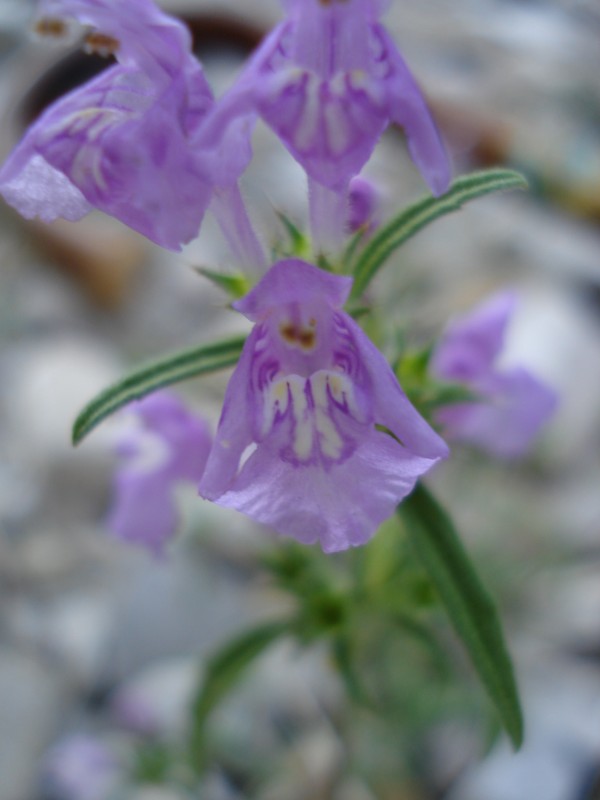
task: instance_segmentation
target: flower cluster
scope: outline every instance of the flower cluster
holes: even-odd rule
[[[241,230],[233,244],[246,266],[259,265],[265,259],[248,222],[236,182],[252,155],[245,122],[232,124],[210,151],[197,143],[199,131],[216,104],[199,62],[191,53],[191,37],[185,25],[160,11],[150,0],[40,0],[37,28],[46,35],[59,36],[69,30],[70,21],[83,25],[87,50],[113,56],[117,63],[49,107],[33,125],[0,171],[0,193],[26,218],[38,217],[47,222],[59,217],[76,221],[95,208],[108,213],[165,248],[178,249],[195,237],[208,205],[214,200],[225,231]]]
[[[87,49],[115,56],[117,63],[49,107],[29,130],[0,173],[0,193],[25,217],[78,219],[96,208],[108,213],[164,247],[176,249],[196,236],[204,214],[210,203],[235,251],[247,267],[261,265],[265,260],[247,217],[236,182],[250,161],[252,124],[259,114],[271,126],[309,175],[316,231],[326,225],[337,239],[343,233],[348,187],[368,159],[384,127],[391,121],[405,126],[411,154],[435,193],[444,191],[449,181],[449,163],[418,86],[378,18],[379,0],[296,0],[288,5],[288,16],[267,38],[230,91],[216,103],[198,60],[192,55],[190,34],[183,24],[162,12],[149,0],[40,0],[38,30],[54,37],[68,30],[67,20],[85,25]]]
[[[78,219],[94,208],[108,213],[165,248],[177,249],[196,236],[207,208],[214,212],[240,265],[259,282],[233,307],[255,324],[228,387],[214,443],[205,426],[168,393],[158,393],[131,407],[139,427],[126,433],[117,446],[122,462],[115,479],[115,501],[108,525],[118,537],[142,543],[159,554],[176,525],[173,489],[181,481],[195,482],[204,498],[240,511],[284,534],[332,552],[365,543],[426,472],[448,454],[447,446],[410,403],[384,357],[344,308],[353,280],[291,257],[269,267],[246,210],[237,182],[252,157],[250,134],[259,117],[272,129],[307,174],[313,253],[336,254],[350,230],[367,232],[378,223],[378,191],[359,174],[389,123],[403,127],[411,156],[435,196],[446,191],[451,177],[447,154],[418,85],[380,20],[383,0],[284,0],[286,17],[265,39],[225,96],[216,100],[192,51],[188,29],[146,0],[39,0],[38,32],[57,36],[67,31],[72,22],[82,25],[87,49],[114,56],[115,61],[97,77],[59,100],[38,118],[0,171],[0,193],[26,217]],[[533,390],[524,373],[498,373],[493,366],[505,320],[484,314],[484,339],[475,343],[469,326],[455,329],[433,359],[440,377],[464,380],[482,395],[510,401],[502,412],[514,425],[513,436],[502,434],[512,453],[544,415],[535,401],[523,412],[515,410]],[[441,410],[439,420],[449,432],[477,436],[487,425],[499,430],[498,408],[470,406]]]

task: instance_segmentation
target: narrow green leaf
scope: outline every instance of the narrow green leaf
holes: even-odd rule
[[[493,601],[482,585],[447,513],[422,485],[418,484],[416,489],[399,507],[399,513],[404,522],[408,536],[417,554],[435,586],[456,631],[468,650],[474,666],[496,709],[500,719],[515,748],[519,748],[523,739],[523,719],[511,660],[507,649],[498,615]]]
[[[358,258],[354,268],[354,283],[351,298],[357,298],[362,294],[374,276],[390,255],[408,239],[434,220],[444,215],[457,210],[466,202],[490,193],[512,189],[526,189],[528,184],[525,178],[516,171],[497,168],[473,173],[460,177],[454,181],[447,193],[439,197],[428,196],[409,206],[385,225],[381,227],[366,246]]]
[[[73,443],[76,445],[105,418],[132,401],[140,398],[162,387],[170,385],[204,374],[233,366],[238,362],[245,339],[244,337],[236,337],[222,342],[187,349],[163,358],[140,368],[106,389],[94,398],[81,412],[74,423],[72,435]]]
[[[201,682],[192,704],[191,713],[191,728],[189,738],[189,750],[192,763],[197,772],[201,772],[204,761],[205,722],[211,712],[242,677],[247,668],[274,642],[292,629],[294,622],[286,620],[265,623],[243,633],[236,638],[226,643],[208,662]]]
[[[214,271],[208,268],[202,267],[194,267],[195,271],[212,282],[212,283],[235,299],[243,297],[251,289],[250,284],[246,276],[242,274],[226,274]]]

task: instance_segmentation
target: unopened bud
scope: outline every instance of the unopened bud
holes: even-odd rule
[[[363,229],[369,232],[379,224],[380,190],[369,180],[360,176],[351,179],[349,190],[349,206],[348,227],[353,232]]]

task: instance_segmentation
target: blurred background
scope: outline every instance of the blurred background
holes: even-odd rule
[[[561,394],[560,408],[528,459],[509,466],[460,448],[430,483],[448,507],[501,608],[523,693],[527,725],[526,745],[516,757],[501,737],[482,737],[477,717],[485,701],[450,634],[447,647],[457,649],[455,689],[441,691],[433,680],[419,686],[421,703],[412,703],[410,680],[402,683],[395,732],[384,737],[359,720],[348,737],[342,690],[324,650],[281,643],[260,660],[215,718],[217,757],[196,796],[204,800],[598,800],[600,796],[600,40],[599,0],[393,0],[385,19],[426,92],[453,155],[456,173],[496,164],[520,168],[531,182],[531,191],[481,199],[417,235],[373,286],[373,300],[382,316],[421,340],[438,334],[448,319],[501,287],[516,286],[523,299],[510,334],[508,358],[532,368]],[[252,622],[277,616],[289,602],[266,578],[259,562],[272,537],[246,520],[181,491],[182,533],[163,561],[111,539],[103,525],[111,499],[111,429],[105,424],[75,451],[69,444],[74,414],[100,389],[146,358],[247,328],[220,293],[195,273],[194,265],[231,269],[225,245],[210,218],[197,239],[179,255],[167,254],[100,213],[75,224],[27,224],[2,203],[0,217],[0,800],[104,800],[109,797],[180,798],[186,794],[152,780],[161,770],[151,744],[180,737],[200,663],[227,637]],[[0,156],[4,159],[28,123],[45,105],[100,67],[89,57],[33,42],[26,34],[35,4],[24,0],[0,0]],[[219,95],[280,12],[276,0],[169,0],[161,5],[188,20],[211,83]],[[260,125],[255,136],[256,157],[243,182],[254,219],[266,243],[281,235],[273,207],[303,225],[306,219],[304,176],[269,132]],[[389,130],[365,171],[382,189],[387,214],[419,196],[424,188],[406,153],[401,133]],[[196,408],[216,423],[227,374],[194,380],[183,389]],[[142,740],[147,743],[137,783],[123,767]],[[408,644],[394,653],[399,672],[417,670]],[[69,779],[58,783],[49,766],[58,760]]]

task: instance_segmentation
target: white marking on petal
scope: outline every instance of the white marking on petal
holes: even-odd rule
[[[323,370],[314,374],[311,379],[312,394],[315,404],[314,418],[316,431],[319,435],[319,442],[321,451],[324,456],[333,460],[339,459],[343,450],[343,440],[331,416],[331,404],[330,395],[335,396],[336,389],[342,402],[342,379],[338,376]],[[348,381],[344,381],[348,386],[351,393],[351,386]]]
[[[316,407],[324,408],[326,409],[328,405],[328,392],[327,392],[329,376],[327,371],[321,370],[312,375],[310,382],[313,399]]]
[[[339,459],[342,453],[343,447],[343,441],[327,410],[320,408],[315,408],[315,426],[319,436],[319,443],[323,455],[333,460]]]
[[[88,139],[93,142],[99,138],[102,133],[109,128],[118,123],[122,124],[124,120],[125,116],[122,112],[118,112],[111,109],[103,109],[98,115],[96,120],[92,122],[87,132]]]
[[[75,138],[81,135],[84,139],[74,158],[68,175],[76,185],[84,185],[91,180],[97,188],[103,191],[107,191],[107,183],[102,171],[102,153],[97,144],[98,139],[105,131],[118,124],[122,124],[130,115],[114,109],[96,107],[76,111],[66,116],[53,126],[45,131],[44,141],[48,143],[62,135],[70,136]]]
[[[308,402],[305,390],[306,381],[298,376],[290,376],[288,383],[291,397],[293,413],[295,419],[293,449],[298,459],[302,461],[310,458],[313,449],[314,433],[312,421],[310,412],[308,408]]]
[[[51,132],[52,134],[64,132],[72,136],[78,135],[86,131],[90,123],[90,114],[95,115],[95,110],[86,109],[86,110],[72,113],[64,119],[63,123],[52,128]]]
[[[370,79],[368,74],[361,70],[355,70],[347,74],[347,85],[351,90],[364,93],[367,97],[377,108],[381,109],[384,103],[384,100],[380,83],[376,83]]]
[[[356,401],[354,386],[352,382],[347,376],[339,372],[330,371],[326,372],[318,373],[315,377],[322,375],[326,377],[326,385],[332,399],[341,406],[345,407],[350,416],[359,421],[363,421],[361,413]]]
[[[307,73],[302,69],[298,67],[292,67],[274,74],[271,80],[272,92],[272,96],[275,97],[286,91],[290,87],[299,86]]]
[[[339,461],[343,456],[346,442],[343,421],[346,415],[358,422],[365,422],[356,402],[354,386],[348,377],[329,370],[319,370],[307,379],[298,375],[289,375],[272,383],[264,393],[262,436],[266,436],[273,428],[277,414],[288,412],[291,425],[285,428],[291,440],[289,444],[298,462],[309,462],[315,455],[315,444],[322,457],[331,461]]]
[[[240,457],[238,471],[242,469],[244,465],[245,465],[257,448],[257,442],[252,442],[245,448]]]
[[[347,148],[350,140],[347,122],[343,112],[339,105],[330,102],[325,105],[324,112],[325,130],[330,152],[334,155],[341,155]]]
[[[277,414],[284,414],[288,408],[289,402],[289,393],[288,380],[284,378],[270,384],[265,393],[263,408],[263,415],[262,436],[266,435],[272,428]]]
[[[97,147],[84,145],[77,153],[72,163],[69,172],[69,176],[75,185],[82,185],[89,184],[90,179],[95,186],[102,191],[106,191],[107,184],[101,169],[101,152]]]
[[[62,134],[74,136],[85,134],[89,141],[94,141],[108,128],[115,124],[122,123],[129,115],[119,110],[97,107],[93,107],[75,111],[62,118],[54,125],[46,129],[44,139],[48,141]]]
[[[305,151],[309,149],[318,133],[321,106],[320,97],[320,81],[316,76],[308,75],[305,86],[305,101],[299,125],[295,131],[294,142],[298,150]]]
[[[346,81],[347,73],[343,72],[339,72],[328,82],[329,89],[331,93],[339,98],[343,98],[346,92]]]
[[[137,415],[131,414],[121,421],[118,426],[115,438],[117,449],[124,447],[127,453],[125,461],[127,472],[138,474],[147,474],[158,471],[171,457],[171,449],[163,438],[146,427]]]
[[[369,79],[368,74],[363,70],[358,69],[351,71],[348,75],[348,82],[352,89],[359,90],[368,90],[369,86]]]
[[[351,388],[348,379],[344,380],[340,375],[330,374],[328,381],[330,390],[333,397],[336,401],[341,402],[343,401],[343,396],[344,390]]]

